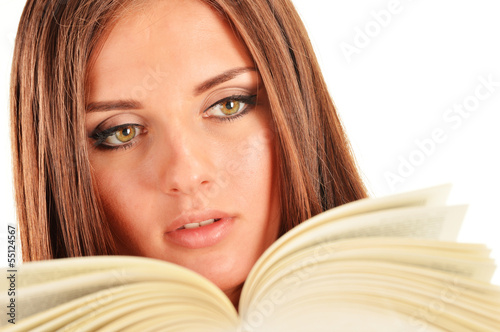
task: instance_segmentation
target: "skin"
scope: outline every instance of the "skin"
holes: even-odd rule
[[[225,21],[208,6],[198,1],[171,0],[154,2],[122,17],[104,41],[89,74],[88,99],[86,129],[89,137],[90,159],[100,196],[120,254],[151,257],[179,264],[207,277],[226,293],[236,306],[242,285],[252,266],[265,249],[276,240],[279,226],[279,202],[276,163],[271,117],[265,91],[248,50]],[[221,239],[212,244],[194,248],[176,243],[166,233],[171,230],[177,217],[209,210],[220,210],[230,217],[229,225]],[[232,101],[217,105],[218,101],[234,95],[256,96],[256,105],[240,103],[239,107]],[[125,124],[137,125],[119,129],[104,140],[94,133]],[[236,110],[243,115],[225,122],[221,120],[226,109]],[[234,73],[223,82],[212,78],[235,69],[248,68]],[[103,148],[110,144],[115,149]]]

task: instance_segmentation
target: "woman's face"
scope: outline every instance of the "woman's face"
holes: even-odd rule
[[[229,295],[236,294],[256,259],[277,238],[280,214],[271,118],[265,90],[248,51],[227,23],[208,6],[198,1],[157,1],[121,18],[105,40],[89,75],[86,127],[90,146],[90,160],[107,217],[121,254],[152,257],[176,263],[198,272],[214,282]]]

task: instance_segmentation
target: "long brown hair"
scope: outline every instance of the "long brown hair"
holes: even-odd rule
[[[17,209],[24,261],[65,257],[110,254],[115,252],[112,238],[95,187],[89,162],[85,129],[85,94],[86,78],[93,54],[106,33],[122,11],[131,9],[132,0],[28,0],[21,18],[16,41],[11,82],[11,111],[12,141]],[[366,191],[358,173],[350,147],[321,73],[305,29],[291,2],[287,0],[204,0],[226,18],[246,44],[255,62],[264,83],[270,103],[275,132],[276,151],[280,161],[279,170],[281,202],[281,233],[285,232],[306,219],[328,209],[366,196]]]

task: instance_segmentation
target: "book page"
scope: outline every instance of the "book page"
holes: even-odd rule
[[[269,288],[275,283],[283,279],[306,279],[319,265],[338,264],[339,262],[362,261],[394,263],[410,266],[417,266],[437,271],[443,271],[455,275],[459,275],[484,282],[489,282],[495,269],[494,261],[489,257],[489,251],[484,245],[477,245],[407,238],[353,238],[322,244],[321,246],[306,248],[286,257],[275,264],[261,276],[256,286],[257,290],[252,295],[252,302],[259,301],[259,297],[264,296],[270,292]]]
[[[365,260],[392,262],[408,265],[414,265],[453,273],[485,282],[489,282],[495,268],[494,260],[490,256],[490,251],[484,245],[476,244],[468,244],[409,238],[397,238],[381,237],[379,238],[355,238],[323,243],[318,246],[305,248],[283,258],[268,269],[261,279],[260,283],[265,282],[269,279],[278,279],[292,271],[313,268],[315,264],[323,264],[327,261]]]
[[[376,198],[366,198],[355,201],[336,207],[312,217],[306,222],[301,223],[278,239],[262,256],[260,260],[265,260],[267,256],[273,252],[284,243],[289,241],[300,234],[322,223],[330,222],[351,216],[360,215],[378,211],[388,210],[406,207],[444,206],[451,190],[451,184],[444,184],[438,186]]]
[[[194,323],[199,326],[204,324],[209,332],[211,325],[215,330],[222,331],[222,327],[236,326],[237,318],[220,309],[212,296],[203,293],[190,285],[162,282],[145,282],[124,285],[99,291],[52,308],[29,317],[15,324],[14,330],[27,331],[35,328],[45,331],[53,331],[61,329],[69,331],[82,330],[112,330],[119,325],[129,325],[156,317],[162,317],[165,321],[172,322],[176,321],[180,327],[174,331],[187,331],[186,327]]]
[[[19,293],[23,295],[16,299],[17,313],[17,320],[34,314],[81,297],[101,291],[124,285],[142,282],[163,282],[167,284],[186,285],[196,290],[200,297],[206,297],[211,300],[213,306],[233,319],[237,317],[236,310],[225,294],[211,282],[199,275],[183,267],[170,263],[147,258],[116,256],[96,256],[92,257],[85,257],[62,259],[24,264],[18,268],[17,277],[18,283],[17,288]],[[1,293],[0,301],[7,301],[6,294]],[[3,288],[6,280],[2,280],[0,284]]]
[[[365,305],[373,310],[382,309],[388,313],[399,314],[409,322],[425,318],[432,315],[437,327],[446,330],[458,331],[457,326],[470,331],[493,331],[492,327],[500,327],[500,287],[466,278],[422,267],[368,260],[349,260],[328,262],[293,272],[276,280],[272,287],[267,288],[265,295],[252,303],[242,315],[243,325],[247,325],[256,331],[260,331],[260,327],[275,326],[284,326],[293,321],[292,326],[298,327],[313,321],[318,324],[319,331],[326,331],[337,323],[331,320],[339,308],[351,305],[354,311]],[[382,330],[384,326],[377,326],[372,322],[366,322],[365,329]]]
[[[265,257],[258,260],[247,279],[242,292],[242,300],[240,300],[240,312],[244,307],[248,296],[256,291],[257,284],[274,264],[297,251],[307,247],[318,246],[325,242],[332,242],[343,239],[361,237],[411,237],[452,241],[456,238],[466,210],[466,206],[456,206],[450,207],[444,206],[425,207],[412,207],[391,209],[356,215],[332,221],[328,220],[328,213],[317,216],[323,218],[313,218],[305,222],[308,226],[307,231],[293,229],[296,237],[289,237],[287,241],[282,241],[280,246],[269,248]]]
[[[22,279],[18,281],[18,286],[23,287],[45,282],[50,281],[54,281],[72,276],[83,275],[97,271],[101,271],[141,266],[145,268],[162,269],[169,268],[163,262],[158,260],[144,257],[126,256],[115,255],[117,256],[91,256],[79,257],[75,259],[70,258],[56,259],[44,261],[37,261],[31,262],[21,265],[24,274]],[[115,277],[120,279],[120,276]]]
[[[405,207],[430,206],[441,206],[445,204],[451,189],[451,184],[444,184],[438,186],[376,198],[367,198],[351,202],[331,209],[313,217],[306,222],[300,224],[282,236],[269,247],[258,260],[248,276],[247,281],[255,279],[254,275],[259,266],[263,265],[270,255],[274,255],[274,252],[279,250],[279,248],[301,234],[323,223],[327,223],[351,216],[364,214],[377,211],[387,210]]]

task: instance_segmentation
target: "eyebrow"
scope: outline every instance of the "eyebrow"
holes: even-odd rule
[[[203,82],[196,87],[194,91],[194,95],[199,95],[208,90],[216,86],[232,79],[241,74],[252,71],[256,71],[255,67],[240,67],[238,68],[231,69],[224,72]]]
[[[219,85],[232,79],[237,76],[247,72],[256,71],[255,67],[238,67],[226,71],[203,82],[194,88],[194,95],[199,95],[215,86]],[[119,110],[142,109],[143,107],[141,103],[137,101],[133,100],[117,100],[113,101],[109,101],[95,102],[89,103],[86,107],[86,113],[95,112],[103,112],[115,110]]]
[[[114,110],[122,110],[139,109],[143,108],[142,103],[132,100],[118,100],[116,101],[109,101],[97,102],[89,103],[86,108],[86,112],[102,112]]]

